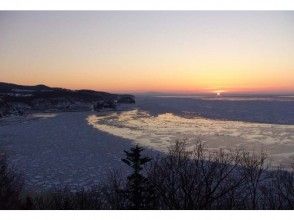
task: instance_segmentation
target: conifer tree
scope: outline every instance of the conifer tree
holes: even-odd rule
[[[130,152],[126,151],[124,151],[126,155],[126,158],[121,160],[125,163],[133,169],[133,170],[132,174],[127,177],[128,178],[127,189],[127,196],[130,203],[130,208],[133,209],[144,209],[149,208],[150,198],[150,191],[151,187],[149,185],[147,180],[141,173],[143,166],[151,160],[151,158],[147,157],[142,157],[141,153],[144,149],[137,145],[136,146],[131,148]]]

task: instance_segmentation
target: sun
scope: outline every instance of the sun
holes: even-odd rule
[[[212,92],[216,94],[216,96],[221,96],[224,91],[222,90],[217,90]]]

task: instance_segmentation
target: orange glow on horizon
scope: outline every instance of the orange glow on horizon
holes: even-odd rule
[[[151,92],[174,93],[227,93],[294,93],[294,45],[293,12],[168,12],[36,12],[0,12],[0,32],[3,36],[0,51],[0,81],[27,85],[44,84],[49,86],[73,89],[90,89],[100,91],[123,93],[136,93]]]
[[[76,81],[62,80],[58,83],[50,81],[32,80],[17,80],[10,82],[13,83],[28,85],[44,84],[52,87],[56,87],[72,89],[89,89],[99,91],[113,92],[120,93],[137,93],[154,92],[187,94],[198,93],[211,93],[216,94],[220,93],[220,95],[226,93],[280,93],[280,91],[291,93],[293,92],[293,85],[283,86],[279,86],[275,84],[267,85],[256,85],[255,83],[253,87],[247,86],[234,86],[229,83],[223,82],[225,86],[220,86],[219,81],[214,88],[213,84],[212,82],[210,86],[200,81],[197,86],[197,83],[189,83],[179,82],[179,80],[171,81],[166,80],[152,83],[152,82],[146,83],[148,82],[141,83],[139,82],[123,83],[119,81],[118,82],[100,83],[93,80],[89,80],[92,82],[78,80]],[[189,81],[187,78],[184,80]]]

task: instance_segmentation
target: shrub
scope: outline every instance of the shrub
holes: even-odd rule
[[[2,153],[0,153],[0,209],[18,209],[22,208],[21,203],[21,197],[22,187],[23,185],[20,176],[15,173],[12,169],[8,167],[7,162],[6,154]]]

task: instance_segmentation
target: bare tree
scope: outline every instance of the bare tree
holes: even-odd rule
[[[212,152],[205,149],[202,142],[198,141],[192,149],[188,149],[185,141],[177,141],[175,145],[170,148],[168,155],[154,162],[152,167],[149,171],[149,178],[156,187],[156,189],[160,196],[161,202],[164,208],[173,209],[238,209],[249,203],[252,205],[247,208],[257,208],[258,201],[257,197],[263,171],[263,166],[265,158],[264,154],[257,156],[240,151],[230,152],[225,153],[222,149],[216,152]]]

